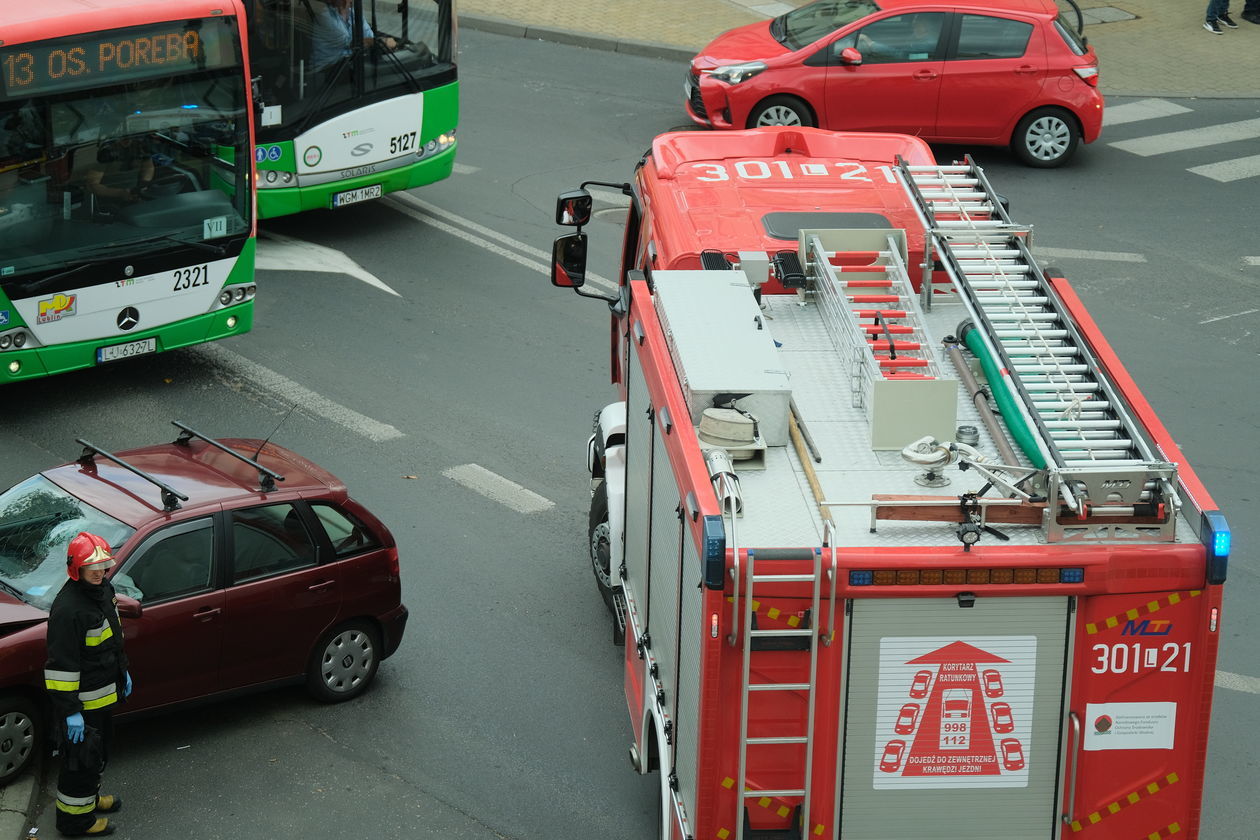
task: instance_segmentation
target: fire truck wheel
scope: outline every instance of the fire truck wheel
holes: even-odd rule
[[[31,701],[19,695],[11,694],[0,697],[0,787],[4,786],[21,774],[29,767],[41,743],[41,720],[37,709]]]
[[[610,531],[606,485],[601,483],[592,497],[588,529],[588,540],[590,559],[593,573],[602,598],[610,611],[614,609],[613,601],[615,589],[612,579]]]
[[[380,648],[377,632],[365,621],[350,621],[336,627],[324,635],[313,651],[307,673],[307,689],[317,700],[327,703],[342,702],[356,697],[364,691],[373,679],[380,661]]]
[[[797,97],[786,95],[774,95],[760,102],[750,113],[747,123],[748,128],[780,125],[814,127],[816,123],[812,112],[807,104]]]
[[[1039,168],[1051,168],[1061,166],[1071,157],[1080,141],[1080,129],[1076,120],[1069,112],[1059,108],[1042,108],[1030,112],[1017,124],[1012,141],[1012,151],[1026,165]]]

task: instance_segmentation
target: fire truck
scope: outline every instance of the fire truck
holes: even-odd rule
[[[1197,838],[1230,531],[1224,518],[1062,274],[1035,261],[1031,227],[1017,223],[974,159],[939,166],[926,145],[911,137],[773,127],[728,133],[671,132],[657,137],[629,183],[587,182],[557,199],[556,222],[578,228],[554,243],[552,282],[606,301],[612,314],[613,376],[619,399],[598,411],[589,445],[591,565],[624,651],[624,686],[633,734],[631,760],[638,773],[660,772],[660,838],[897,840]],[[618,286],[609,294],[584,290],[593,184],[621,188],[631,201]]]

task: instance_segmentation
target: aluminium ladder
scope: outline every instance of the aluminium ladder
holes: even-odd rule
[[[1075,326],[1061,298],[1030,252],[1030,228],[1014,224],[979,166],[968,155],[962,163],[940,166],[910,165],[899,159],[899,174],[929,234],[931,244],[994,363],[1001,369],[1002,383],[990,382],[991,388],[1007,387],[1036,443],[1036,452],[1024,452],[1032,463],[1047,470],[1047,516],[1048,540],[1124,537],[1172,542],[1176,515],[1175,466],[1157,456],[1138,421],[1131,415],[1104,367]],[[1093,521],[1088,529],[1083,526],[1065,531],[1056,514],[1060,501],[1083,521],[1097,516],[1142,517],[1145,527],[1125,530]],[[930,300],[932,287],[925,283],[925,300]]]

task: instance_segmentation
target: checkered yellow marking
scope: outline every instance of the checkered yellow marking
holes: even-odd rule
[[[781,818],[789,817],[793,809],[781,803],[773,809],[776,800],[770,797],[761,796],[756,801],[758,805],[768,810],[772,810]],[[715,835],[718,840],[725,840],[732,836],[732,832],[725,828],[719,828]],[[811,833],[820,837],[826,832],[826,826],[822,824],[815,824]],[[735,781],[732,777],[725,777],[720,784],[725,788],[730,789],[734,787]],[[745,790],[752,790],[750,787]]]
[[[1121,799],[1107,805],[1103,808],[1086,816],[1087,824],[1077,819],[1069,825],[1074,833],[1101,822],[1105,817],[1119,813],[1123,809],[1137,803],[1145,796],[1152,796],[1168,785],[1177,783],[1181,779],[1175,771],[1166,775],[1162,780],[1149,783],[1139,790],[1131,792]],[[1181,831],[1179,823],[1173,823],[1161,832],[1157,831],[1147,834],[1147,839],[1161,840]]]
[[[1193,598],[1202,595],[1202,590],[1190,590],[1183,593],[1172,593],[1163,599],[1150,601],[1140,607],[1131,608],[1119,615],[1107,617],[1100,624],[1090,622],[1085,624],[1086,635],[1093,635],[1099,633],[1103,629],[1113,629],[1120,625],[1121,621],[1135,621],[1144,614],[1151,614],[1157,612],[1165,607],[1178,604],[1186,597]]]
[[[801,625],[802,619],[797,615],[785,613],[781,608],[767,606],[766,617],[772,620],[777,620],[782,619],[789,626],[795,628]],[[760,614],[763,603],[754,599],[751,603],[752,612],[756,614]],[[727,596],[725,600],[729,603],[734,601],[732,596]]]
[[[767,612],[767,616],[772,619],[777,619],[782,612],[777,608],[771,607]]]

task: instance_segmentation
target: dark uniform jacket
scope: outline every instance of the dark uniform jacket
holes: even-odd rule
[[[113,588],[107,580],[95,586],[82,581],[67,580],[53,602],[47,629],[48,658],[45,669],[45,683],[55,712],[63,718],[77,712],[110,707],[122,697],[128,663],[123,650],[123,636]]]

